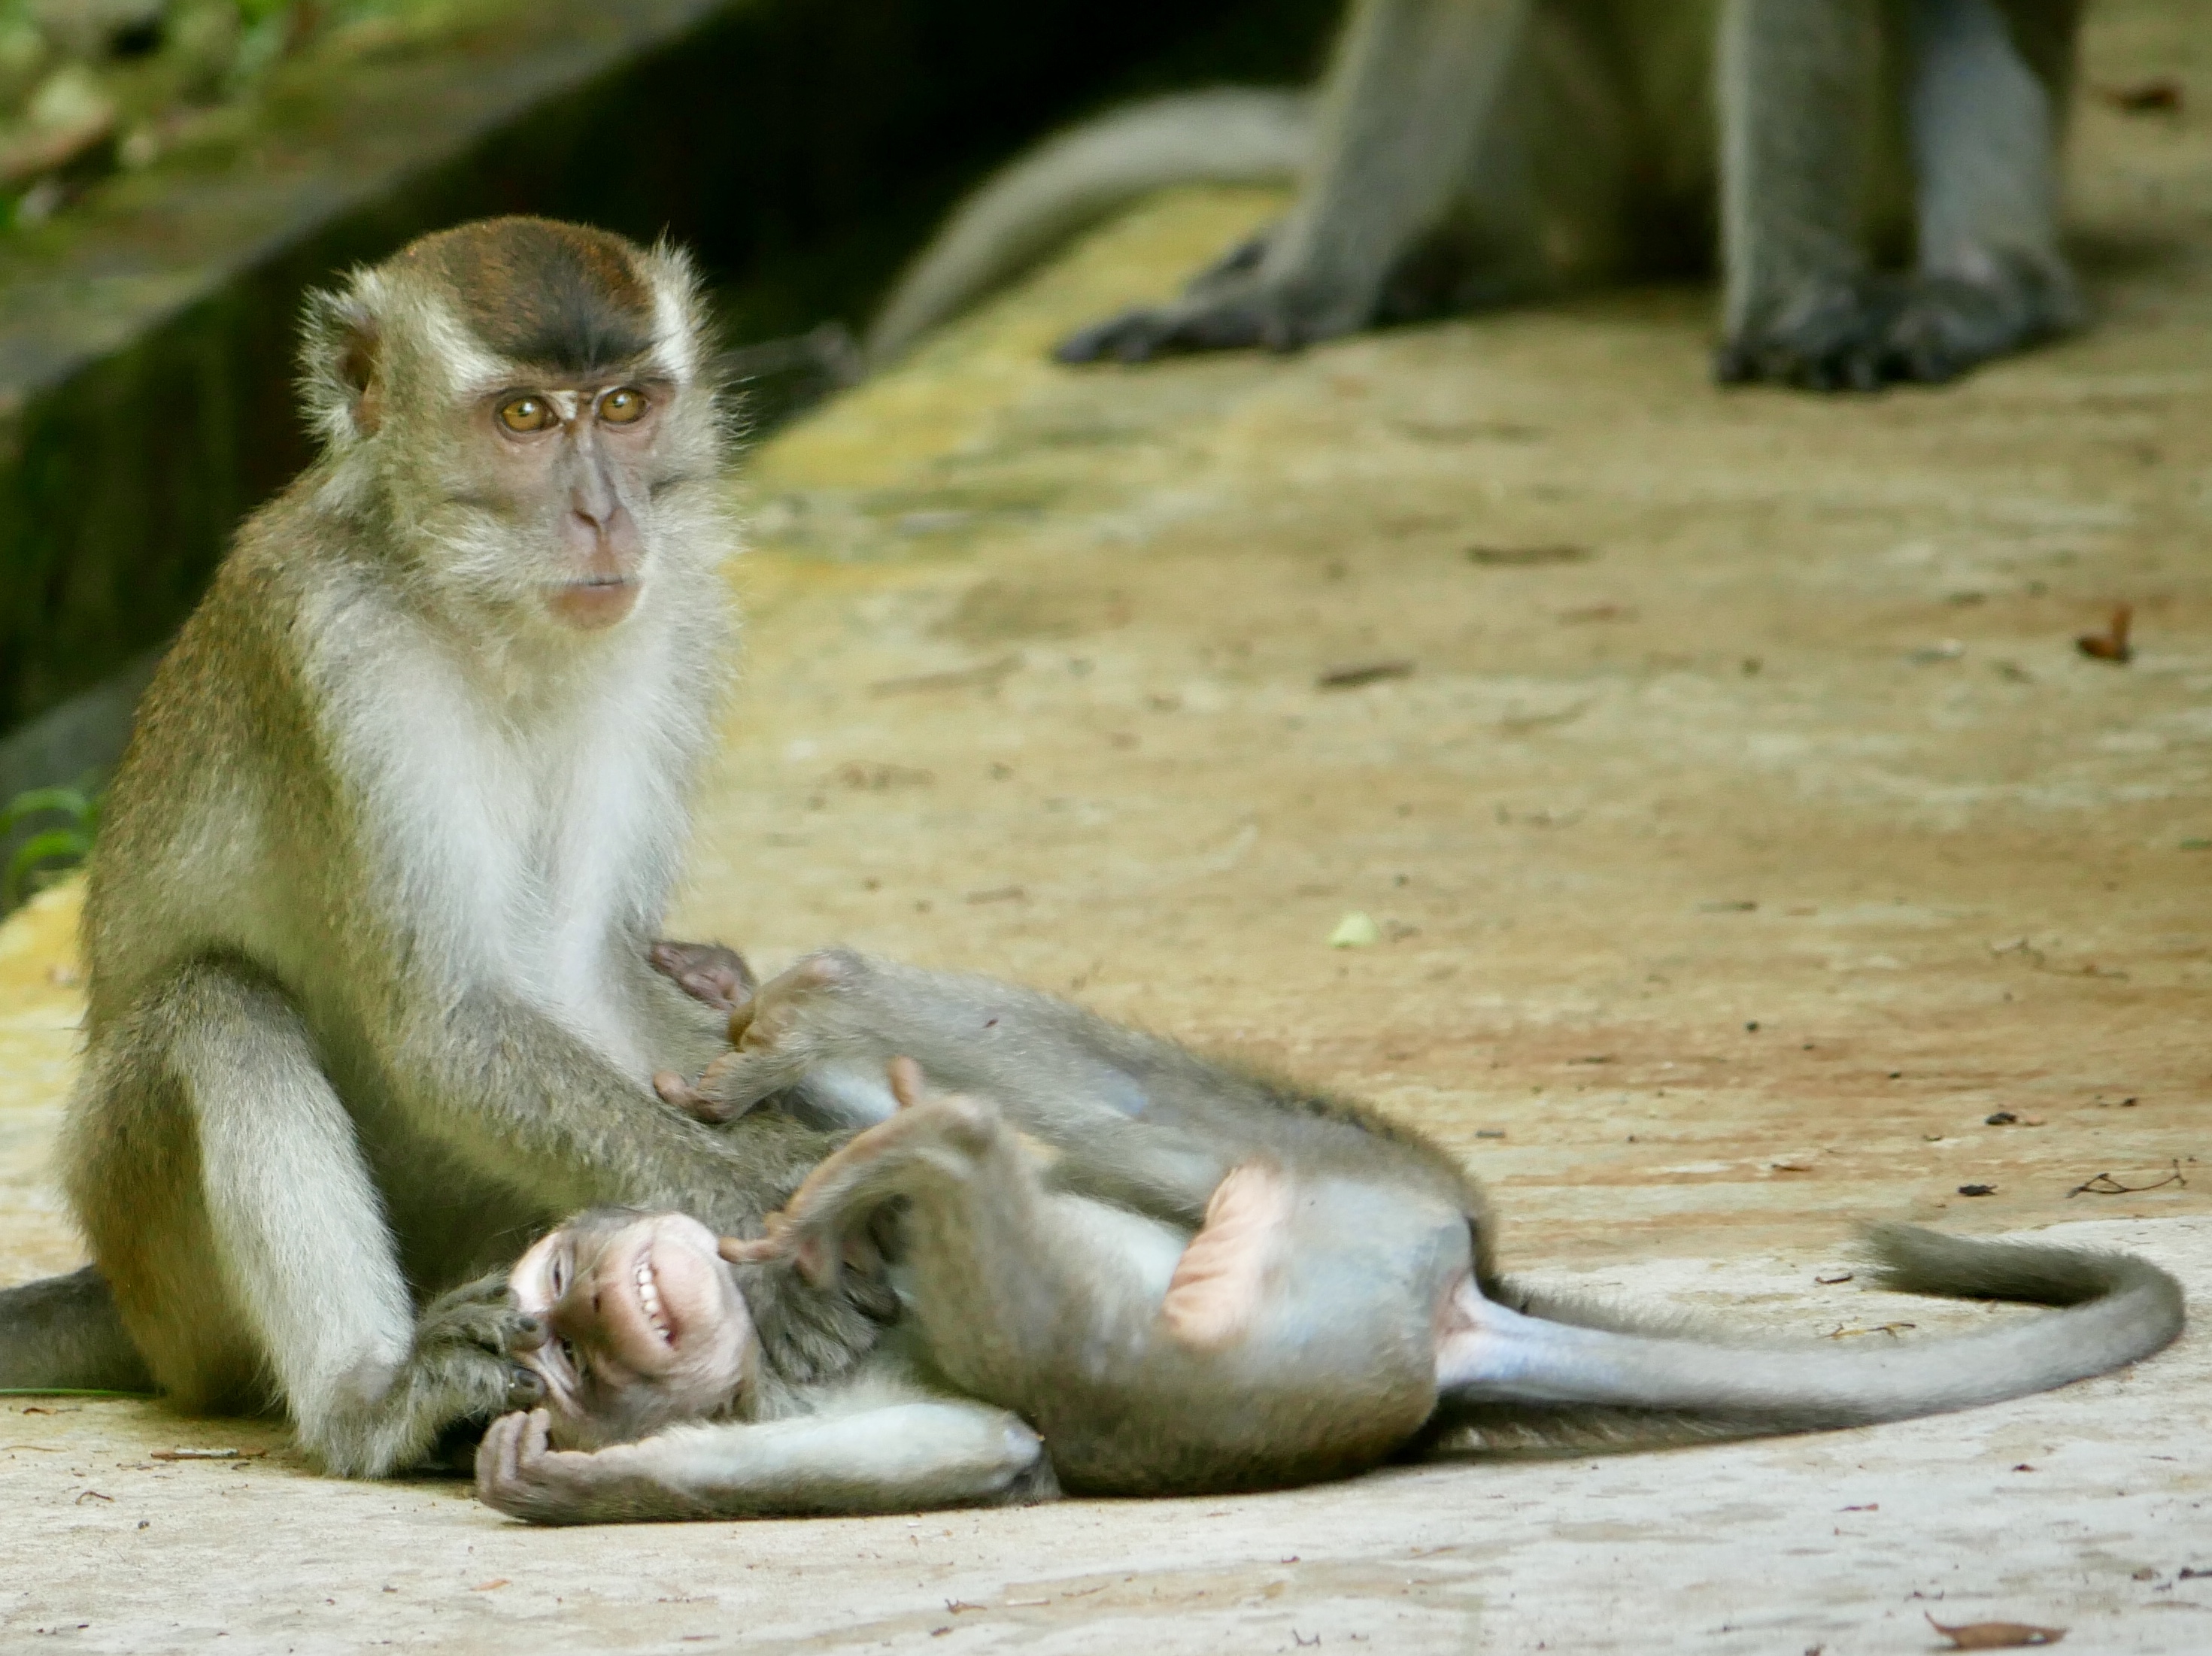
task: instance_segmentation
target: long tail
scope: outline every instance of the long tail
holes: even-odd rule
[[[1912,1293],[2037,1303],[2067,1307],[2049,1315],[1961,1337],[1801,1349],[1733,1345],[1677,1335],[1626,1331],[1512,1311],[1469,1292],[1458,1302],[1467,1319],[1448,1331],[1438,1361],[1443,1415],[1491,1413],[1497,1405],[1644,1411],[1707,1422],[1681,1435],[1820,1429],[1942,1413],[2039,1392],[2108,1371],[2158,1351],[2180,1331],[2185,1312],[2180,1285],[2161,1269],[2133,1256],[2043,1245],[1968,1240],[1894,1224],[1869,1231],[1881,1286]]]
[[[88,1266],[70,1274],[39,1280],[0,1292],[0,1392],[95,1390],[150,1393],[155,1388],[147,1367],[126,1332],[106,1283],[95,1268]]]
[[[868,331],[865,351],[872,368],[896,359],[921,335],[1009,282],[1076,234],[1146,194],[1173,185],[1270,183],[1295,178],[1304,166],[1311,144],[1311,121],[1305,95],[1291,91],[1224,88],[1169,95],[1117,109],[1059,134],[993,175],[957,208],[932,241],[908,266]]]

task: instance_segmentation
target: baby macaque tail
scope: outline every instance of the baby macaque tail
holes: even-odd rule
[[[149,1370],[125,1329],[106,1282],[93,1266],[67,1275],[38,1280],[0,1292],[0,1392],[99,1391],[151,1393],[155,1388]]]
[[[1870,1230],[1878,1287],[1924,1295],[2009,1301],[2064,1307],[2051,1314],[1963,1336],[1802,1348],[1736,1345],[1675,1332],[1640,1332],[1587,1325],[1575,1308],[1560,1307],[1563,1321],[1499,1307],[1468,1285],[1456,1298],[1439,1347],[1440,1426],[1510,1417],[1517,1410],[1556,1411],[1571,1428],[1578,1411],[1602,1411],[1603,1429],[1564,1434],[1593,1441],[1636,1442],[1840,1427],[1947,1412],[2047,1390],[2148,1356],[2172,1340],[2184,1325],[2184,1293],[2170,1275],[2137,1257],[2045,1245],[1964,1239],[1899,1224]],[[1633,1416],[1646,1416],[1656,1430],[1638,1431]]]
[[[1311,113],[1305,96],[1291,91],[1223,88],[1161,97],[1115,110],[1056,136],[989,178],[962,203],[903,274],[868,331],[866,350],[870,368],[879,368],[901,355],[924,331],[965,311],[1084,231],[1148,194],[1173,185],[1287,183],[1301,172],[1311,146]]]

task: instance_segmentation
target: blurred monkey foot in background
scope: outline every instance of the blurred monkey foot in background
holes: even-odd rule
[[[1615,280],[1710,268],[1717,246],[1723,288],[1717,377],[1832,390],[1937,380],[2077,325],[2082,311],[2059,240],[2057,168],[2081,10],[2079,0],[1355,0],[1314,100],[1283,92],[1215,90],[1137,105],[1063,134],[983,185],[910,267],[872,325],[868,354],[879,365],[1083,228],[1150,191],[1176,183],[1296,180],[1291,211],[1194,278],[1179,298],[1099,321],[1062,342],[1061,360],[1140,361],[1173,352],[1259,346],[1284,350],[1364,329]]]

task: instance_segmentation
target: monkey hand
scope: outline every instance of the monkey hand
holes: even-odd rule
[[[454,1437],[511,1408],[542,1399],[542,1381],[515,1358],[542,1343],[544,1336],[538,1319],[520,1311],[508,1292],[507,1273],[502,1270],[452,1289],[432,1302],[417,1320],[409,1353],[393,1369],[367,1384],[326,1422],[321,1457],[327,1470],[345,1477],[384,1477],[441,1459]]]
[[[549,1525],[599,1522],[632,1517],[690,1515],[659,1510],[659,1485],[644,1474],[633,1446],[620,1445],[590,1452],[557,1450],[550,1446],[551,1416],[544,1408],[507,1413],[491,1422],[478,1447],[474,1464],[477,1498],[495,1510],[532,1523]]]
[[[1192,282],[1183,294],[1165,306],[1133,307],[1072,334],[1054,349],[1054,359],[1070,365],[1109,360],[1134,363],[1176,354],[1258,347],[1285,352],[1359,330],[1375,320],[1374,296],[1345,283],[1322,278],[1266,274],[1261,268],[1266,246],[1264,235],[1244,244]]]
[[[452,1289],[432,1302],[418,1321],[410,1368],[435,1372],[438,1390],[471,1400],[455,1418],[485,1417],[500,1410],[534,1406],[544,1398],[544,1381],[535,1369],[516,1359],[543,1346],[547,1337],[539,1319],[520,1310],[508,1287],[508,1273],[503,1269]]]

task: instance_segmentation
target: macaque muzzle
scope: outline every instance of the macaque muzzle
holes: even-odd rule
[[[520,1259],[510,1275],[510,1291],[519,1309],[539,1319],[542,1343],[515,1358],[542,1381],[560,1447],[586,1449],[642,1438],[670,1424],[726,1416],[740,1404],[751,1382],[759,1348],[750,1311],[711,1230],[683,1214],[598,1209],[576,1216],[542,1238]]]

